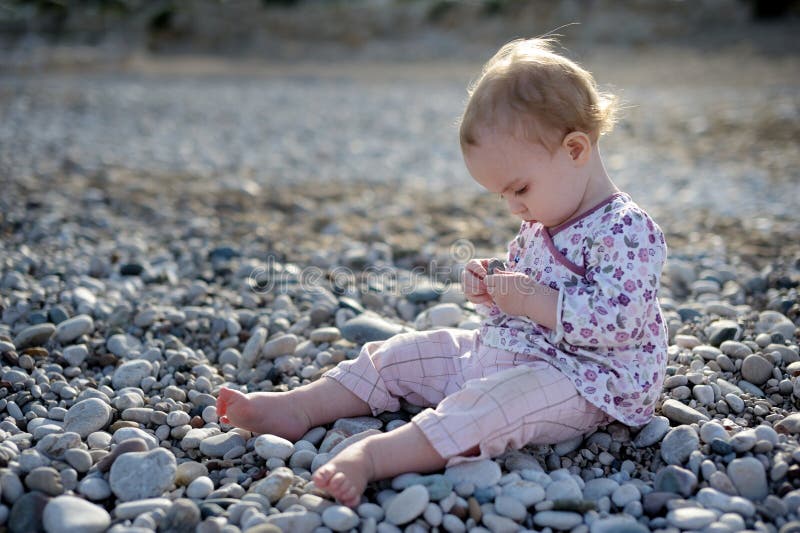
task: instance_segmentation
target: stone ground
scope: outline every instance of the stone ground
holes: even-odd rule
[[[0,520],[10,530],[147,530],[197,524],[201,531],[245,531],[266,523],[298,530],[398,529],[623,531],[795,531],[800,525],[800,449],[798,445],[798,283],[800,279],[798,137],[800,63],[792,53],[768,56],[744,49],[698,52],[689,48],[605,49],[579,57],[603,84],[612,85],[624,102],[622,121],[602,145],[610,173],[664,227],[671,253],[661,297],[671,330],[670,377],[655,422],[640,431],[613,424],[585,440],[511,454],[479,465],[475,470],[372,484],[356,513],[330,503],[306,483],[312,469],[330,456],[338,442],[361,432],[391,429],[416,410],[319,428],[297,443],[264,440],[217,423],[212,400],[223,383],[249,390],[285,390],[315,377],[341,359],[354,356],[365,339],[389,336],[403,327],[474,326],[475,314],[452,285],[466,257],[499,255],[517,227],[498,202],[473,186],[460,161],[455,126],[469,80],[480,63],[235,64],[206,58],[156,59],[141,57],[114,67],[0,73],[0,350],[2,354]],[[140,476],[156,468],[164,475]]]

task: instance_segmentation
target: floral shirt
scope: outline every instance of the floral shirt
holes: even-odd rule
[[[588,212],[555,228],[547,228],[535,221],[524,221],[516,238],[509,244],[507,270],[525,273],[538,283],[559,291],[556,330],[551,330],[524,317],[506,315],[496,305],[479,307],[479,312],[485,316],[480,329],[481,340],[487,345],[546,360],[570,378],[583,397],[615,419],[632,426],[643,425],[651,419],[664,380],[667,355],[667,332],[657,298],[661,271],[666,258],[666,245],[662,232],[652,219],[624,193],[616,193]]]

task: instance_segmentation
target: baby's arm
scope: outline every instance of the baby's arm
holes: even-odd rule
[[[484,279],[488,293],[500,309],[506,314],[525,317],[549,329],[555,329],[557,318],[559,291],[535,282],[528,276],[520,273],[498,270],[492,275],[487,275]]]

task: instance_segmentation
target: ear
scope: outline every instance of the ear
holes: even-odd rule
[[[588,161],[591,154],[592,146],[591,141],[585,133],[578,131],[573,131],[565,136],[562,142],[562,146],[574,164],[578,166],[582,166]]]

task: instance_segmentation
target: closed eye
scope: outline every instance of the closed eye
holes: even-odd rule
[[[513,193],[517,196],[519,196],[523,194],[528,191],[528,187],[527,185],[518,190]]]

